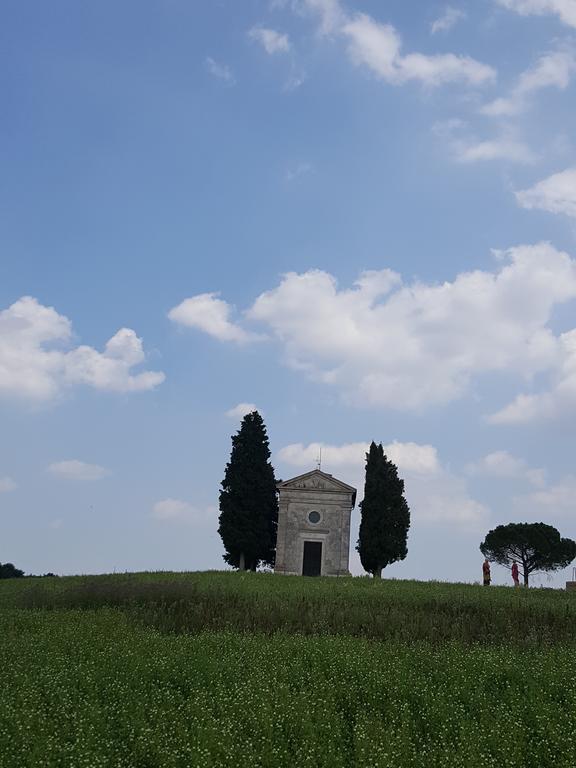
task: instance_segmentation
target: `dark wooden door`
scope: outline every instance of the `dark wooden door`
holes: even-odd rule
[[[302,575],[309,576],[321,576],[322,547],[322,542],[318,541],[305,541],[304,545],[303,562]]]

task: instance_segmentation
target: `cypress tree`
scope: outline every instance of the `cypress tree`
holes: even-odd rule
[[[273,566],[275,559],[276,537],[278,509],[276,481],[270,459],[269,443],[264,423],[259,413],[255,411],[244,416],[238,433],[232,437],[231,460],[227,463],[219,499],[220,514],[218,531],[222,539],[225,551],[224,560],[230,565],[243,570],[255,570],[260,563]]]
[[[364,498],[360,505],[361,513],[361,521],[357,546],[362,565],[366,571],[379,579],[384,567],[407,557],[407,536],[410,523],[410,511],[404,496],[404,481],[398,477],[397,467],[385,456],[382,445],[372,442],[366,458],[366,469]]]

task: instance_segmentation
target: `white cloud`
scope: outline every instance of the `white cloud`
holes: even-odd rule
[[[472,531],[481,530],[489,517],[489,509],[469,496],[465,481],[442,467],[435,447],[408,442],[402,443],[396,441],[384,447],[385,453],[397,466],[405,482],[405,494],[414,520],[424,524],[444,524]],[[354,443],[339,445],[312,443],[307,446],[296,444],[283,447],[278,454],[278,459],[288,465],[304,470],[314,469],[322,446],[322,470],[329,472],[337,468],[339,477],[357,489],[361,501],[364,485],[365,455],[369,447],[368,443]]]
[[[505,130],[495,137],[483,140],[472,134],[467,133],[467,124],[463,121],[455,119],[434,124],[433,130],[440,139],[445,142],[450,152],[456,161],[465,164],[498,160],[515,163],[526,164],[534,162],[535,158],[534,154],[524,142],[518,139],[510,129]]]
[[[555,404],[553,398],[548,394],[529,395],[519,394],[514,401],[499,411],[489,417],[489,422],[493,424],[517,424],[526,423],[542,419],[552,419],[555,415]]]
[[[416,80],[428,86],[437,86],[453,82],[465,82],[472,85],[481,85],[495,80],[496,74],[494,69],[467,56],[459,56],[452,54],[427,55],[416,53],[401,56],[401,39],[395,28],[390,25],[378,23],[366,14],[358,14],[343,26],[342,33],[349,39],[349,52],[352,59],[356,64],[365,65],[386,82],[398,85],[410,80]]]
[[[302,274],[287,273],[277,287],[260,295],[246,315],[249,319],[266,324],[283,348],[283,357],[291,367],[303,371],[316,380],[341,389],[348,400],[359,405],[409,409],[448,402],[465,394],[474,375],[490,372],[512,372],[524,377],[557,368],[565,341],[553,335],[547,323],[555,306],[576,297],[576,264],[565,254],[544,243],[532,246],[517,246],[503,254],[495,270],[467,272],[444,284],[413,283],[402,287],[400,276],[388,270],[364,273],[352,289],[339,289],[335,277],[317,269]]]
[[[0,477],[0,493],[9,492],[15,490],[17,487],[17,485],[13,479],[9,477],[5,476],[6,477]]]
[[[550,14],[557,15],[563,23],[569,26],[576,27],[576,0],[497,0],[499,4],[510,10],[514,11],[522,15],[545,15]]]
[[[205,60],[205,66],[208,72],[215,78],[221,80],[229,85],[234,85],[236,81],[233,73],[229,66],[219,62],[208,56]]]
[[[242,419],[248,414],[257,411],[262,415],[262,411],[253,403],[240,403],[229,410],[224,414],[231,419]]]
[[[285,178],[286,182],[291,182],[296,180],[301,177],[311,173],[315,170],[310,163],[304,162],[299,162],[294,166],[290,168],[286,171]]]
[[[165,379],[164,373],[147,371],[134,374],[130,370],[145,360],[142,341],[133,330],[125,328],[119,330],[106,344],[104,352],[82,345],[66,350],[71,344],[72,330],[70,321],[53,308],[44,306],[32,297],[24,297],[0,313],[0,395],[43,402],[54,398],[69,386],[85,384],[99,390],[124,392],[152,390]]]
[[[516,115],[523,111],[528,107],[531,95],[545,88],[552,87],[562,90],[566,89],[576,68],[576,59],[571,51],[561,50],[542,55],[535,65],[523,73],[509,96],[505,98],[499,98],[484,106],[480,111],[484,114],[499,117],[506,117]]]
[[[317,381],[338,389],[348,402],[363,407],[379,407],[407,410],[448,403],[466,394],[476,376],[508,372],[531,382],[536,374],[546,374],[552,382],[548,391],[520,396],[514,403],[491,417],[493,423],[513,423],[561,413],[576,402],[576,330],[556,336],[548,325],[555,307],[576,297],[576,261],[547,243],[514,247],[497,253],[495,270],[464,272],[441,284],[412,283],[403,286],[401,276],[387,269],[362,273],[351,289],[339,289],[335,277],[321,270],[285,274],[277,287],[260,294],[245,314],[246,320],[263,324],[280,346],[285,363]],[[200,312],[191,298],[172,311],[179,315],[182,307],[185,320],[221,340],[241,341],[258,337],[227,321],[229,306],[212,294],[196,297],[211,310],[216,302],[216,316]],[[188,318],[187,301],[195,308]]]
[[[389,83],[397,85],[413,80],[428,86],[436,86],[454,82],[462,82],[473,85],[482,85],[493,81],[497,75],[493,68],[464,55],[447,54],[427,55],[419,53],[401,54],[402,43],[398,32],[392,25],[379,23],[367,14],[361,13],[350,15],[337,0],[302,0],[302,6],[320,16],[320,31],[322,35],[339,36],[348,41],[348,53],[355,64],[367,67],[380,78]],[[452,14],[443,24],[457,21]]]
[[[478,461],[468,465],[467,469],[467,473],[474,476],[496,477],[525,480],[535,486],[540,487],[544,485],[545,481],[545,470],[529,467],[526,461],[514,456],[507,451],[499,450],[486,455]]]
[[[576,476],[572,475],[568,475],[559,482],[544,489],[522,496],[516,497],[514,501],[516,506],[525,510],[530,509],[534,512],[540,511],[540,515],[544,510],[550,514],[555,512],[562,513],[568,512],[572,513],[576,513]]]
[[[202,524],[210,521],[215,520],[217,511],[215,507],[211,506],[200,508],[182,500],[171,498],[167,498],[154,504],[152,510],[152,517],[160,522],[175,523]]]
[[[466,18],[466,14],[463,10],[448,6],[445,9],[443,14],[432,23],[431,28],[431,33],[435,34],[439,32],[446,32],[450,30],[460,21]]]
[[[124,392],[151,390],[164,381],[164,373],[146,372],[135,375],[130,375],[130,369],[144,361],[145,357],[141,340],[132,329],[122,328],[106,343],[104,353],[100,353],[88,346],[80,346],[68,353],[66,361],[66,381],[71,384],[82,383],[104,390]]]
[[[301,87],[305,83],[307,79],[307,75],[305,71],[300,69],[293,68],[292,72],[286,81],[284,85],[284,90],[288,92],[294,91]]]
[[[500,137],[495,139],[476,141],[457,141],[453,146],[456,159],[463,163],[472,163],[484,161],[502,160],[518,163],[532,163],[535,159],[531,150],[521,141]]]
[[[406,489],[406,497],[415,514],[415,519],[424,523],[454,525],[469,532],[484,531],[490,518],[490,511],[488,507],[472,498],[463,479],[445,470],[437,476],[423,478],[417,483],[413,483]]]
[[[529,209],[539,209],[555,213],[560,213],[576,218],[576,168],[571,168],[555,174],[539,182],[529,189],[517,192],[516,197],[519,204],[523,207]]]
[[[491,416],[489,420],[495,424],[519,424],[559,418],[564,414],[576,412],[576,329],[560,335],[558,339],[557,356],[556,364],[551,373],[551,385],[549,389],[535,394],[521,394],[511,403],[501,410]]]
[[[319,15],[321,20],[320,27],[320,33],[323,35],[331,35],[337,33],[345,21],[345,14],[340,4],[339,0],[302,0],[301,6]]]
[[[248,332],[229,320],[232,309],[226,302],[218,298],[218,293],[206,293],[187,298],[168,312],[169,319],[176,323],[187,327],[199,329],[221,341],[233,341],[239,343],[245,343],[258,340],[258,335]]]
[[[320,455],[324,466],[329,467],[355,466],[363,467],[370,443],[352,443],[340,445],[330,445],[322,443],[312,443],[306,446],[302,444],[293,444],[286,446],[279,451],[278,458],[282,461],[293,466],[311,469],[315,467]],[[440,469],[436,448],[430,445],[422,445],[411,442],[405,443],[396,441],[383,447],[388,458],[396,464],[400,470],[419,474],[434,473]]]
[[[110,474],[109,470],[97,464],[92,464],[77,460],[66,460],[50,464],[48,470],[50,473],[66,479],[85,481],[92,481],[101,479]]]
[[[267,53],[271,55],[278,53],[286,53],[290,51],[291,45],[288,36],[272,29],[259,27],[254,27],[248,33],[250,38],[260,43]]]

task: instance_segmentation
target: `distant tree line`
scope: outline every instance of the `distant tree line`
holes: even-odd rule
[[[6,563],[4,564],[0,563],[0,579],[21,578],[25,576],[24,571],[17,568],[11,563]]]
[[[53,577],[57,575],[51,572],[36,576],[33,574],[26,575],[22,570],[17,568],[11,563],[6,563],[4,564],[0,563],[0,579],[23,578],[32,578]]]

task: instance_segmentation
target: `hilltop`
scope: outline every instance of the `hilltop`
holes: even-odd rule
[[[112,608],[123,611],[133,618],[167,632],[190,632],[223,630],[314,635],[345,635],[377,639],[422,640],[437,644],[448,641],[527,644],[576,642],[576,596],[559,590],[498,587],[485,588],[477,585],[393,580],[374,581],[368,578],[310,578],[214,571],[185,573],[153,572],[17,580],[0,583],[0,606],[13,608],[62,610]]]

